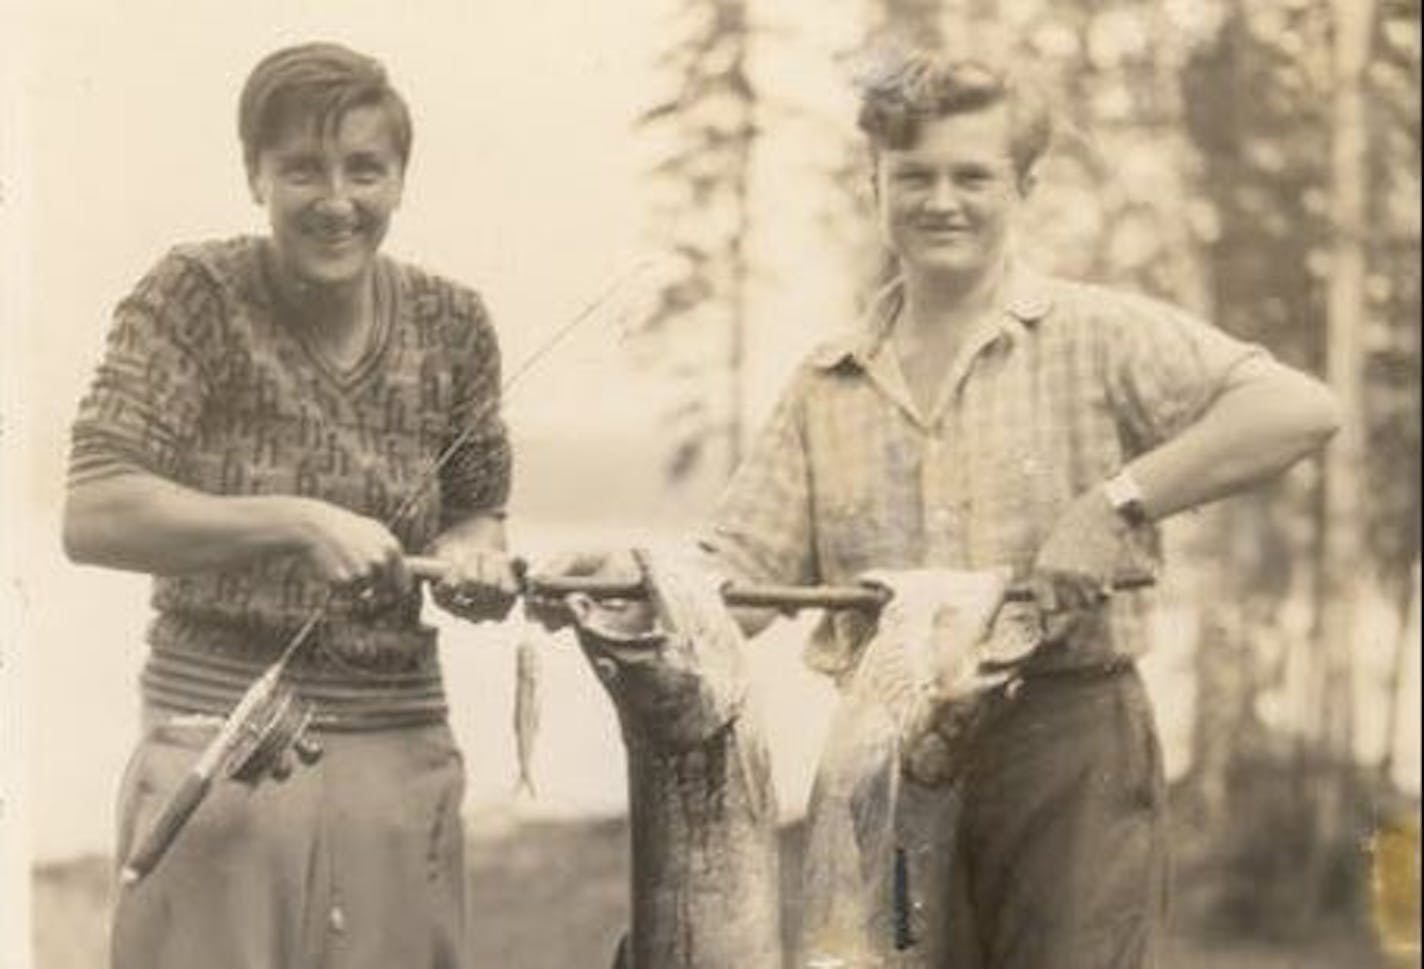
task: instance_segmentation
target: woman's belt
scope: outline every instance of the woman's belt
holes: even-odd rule
[[[1089,646],[1071,647],[1061,643],[1041,645],[1017,668],[1017,672],[1022,678],[1049,677],[1082,678],[1112,677],[1135,669],[1135,660],[1132,656],[1106,648]]]
[[[448,710],[438,665],[430,664],[418,671],[399,673],[374,672],[357,668],[345,671],[289,669],[284,676],[299,696],[315,705],[312,727],[319,730],[344,731],[378,730],[445,722]],[[245,690],[263,673],[267,666],[228,656],[191,650],[153,648],[140,679],[145,702],[173,713],[227,716]]]

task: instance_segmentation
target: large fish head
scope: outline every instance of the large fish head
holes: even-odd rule
[[[705,742],[735,718],[747,695],[747,680],[742,660],[743,636],[725,607],[716,579],[694,560],[680,555],[637,549],[630,555],[648,593],[646,601],[597,601],[577,593],[567,598],[579,642],[618,710],[625,729],[656,748],[682,749]]]
[[[926,691],[943,700],[973,693],[985,686],[979,668],[986,644],[995,642],[997,622],[1011,575],[1007,567],[971,571],[947,569],[884,570],[865,574],[862,580],[886,588],[891,594],[861,659],[857,679],[876,690],[887,692],[887,672],[894,671],[889,680],[909,695]]]

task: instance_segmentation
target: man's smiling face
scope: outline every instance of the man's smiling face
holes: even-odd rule
[[[1007,247],[1010,225],[1024,194],[1010,151],[1010,116],[1006,106],[997,105],[984,109],[925,120],[919,124],[915,141],[907,148],[882,148],[877,155],[876,187],[881,230],[888,245],[897,254],[905,271],[978,278],[1000,263]]]

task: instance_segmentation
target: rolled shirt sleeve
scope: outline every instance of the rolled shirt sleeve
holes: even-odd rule
[[[804,371],[793,380],[724,491],[700,545],[730,577],[748,581],[797,584],[814,582],[817,576],[811,503],[811,477],[802,417],[802,381],[807,377]]]
[[[503,514],[511,490],[512,456],[507,430],[501,411],[501,360],[497,337],[481,299],[471,291],[464,291],[459,298],[461,317],[469,324],[465,335],[454,351],[460,357],[452,366],[452,400],[449,435],[444,447],[454,447],[439,473],[443,527],[448,527],[478,513]]]
[[[1247,361],[1268,356],[1263,348],[1236,339],[1184,310],[1142,297],[1123,296],[1121,310],[1112,314],[1104,331],[1108,398],[1133,452],[1147,451],[1165,442],[1199,419],[1229,384],[1234,371]]]
[[[210,279],[191,261],[171,253],[149,272],[117,308],[101,362],[82,401],[72,429],[68,480],[70,485],[137,470],[180,481],[184,478],[184,456],[197,431],[210,384],[201,364],[203,346],[213,338],[221,309]]]

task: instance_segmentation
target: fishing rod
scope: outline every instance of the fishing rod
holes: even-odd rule
[[[162,812],[122,871],[123,884],[133,883],[151,870],[206,794],[218,771],[240,779],[257,780],[273,757],[291,745],[303,762],[311,763],[314,754],[300,735],[311,720],[311,711],[280,678],[283,668],[295,647],[290,645],[287,652],[266,670],[245,693]],[[783,612],[811,609],[860,611],[876,615],[894,595],[886,586],[872,584],[814,585],[754,584],[726,583],[719,592],[728,607],[773,608]],[[598,600],[642,600],[650,595],[644,580],[587,576],[529,576],[521,567],[519,595],[553,604],[575,594]],[[451,566],[435,557],[409,556],[404,559],[407,571],[418,580],[438,582],[448,574]],[[1138,590],[1154,585],[1154,577],[1142,572],[1117,577],[1110,586],[1114,592]],[[1028,586],[1012,585],[1002,596],[1005,602],[1031,602],[1034,594]],[[304,637],[321,617],[316,613],[300,633]]]
[[[142,835],[120,872],[120,886],[134,885],[155,867],[220,776],[255,782],[291,748],[305,764],[319,757],[320,748],[302,736],[315,714],[315,705],[299,696],[283,678],[284,671],[328,611],[336,592],[329,589],[285,644],[278,656],[246,689],[178,787],[164,803],[150,828]],[[625,284],[647,268],[651,260],[643,259],[615,278],[604,290],[536,347],[501,385],[499,395],[486,409],[507,401],[511,391],[531,369],[581,326]],[[417,502],[461,447],[468,442],[487,413],[482,413],[460,430],[433,460],[387,522],[392,528],[415,509]]]

